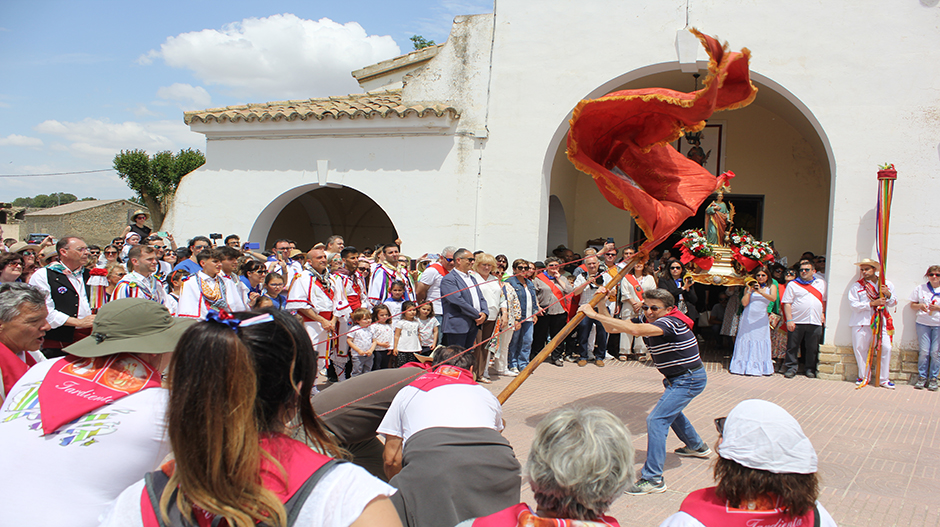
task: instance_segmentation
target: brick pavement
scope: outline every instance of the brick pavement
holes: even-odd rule
[[[900,386],[894,391],[871,387],[856,391],[853,383],[810,379],[800,376],[789,381],[780,375],[758,378],[730,375],[718,361],[706,365],[709,375],[707,390],[690,404],[685,414],[712,447],[718,436],[712,419],[725,415],[740,401],[754,397],[769,400],[785,408],[799,421],[818,452],[821,481],[821,501],[841,526],[940,526],[940,418],[940,393]],[[646,417],[662,393],[662,375],[648,363],[632,361],[621,363],[608,359],[606,368],[568,363],[562,368],[542,364],[504,405],[505,436],[510,440],[521,463],[525,462],[537,422],[550,410],[563,405],[598,406],[613,412],[626,423],[634,436],[637,473],[645,460],[646,440]],[[610,512],[624,525],[656,526],[676,510],[689,491],[712,485],[712,461],[675,456],[671,451],[683,445],[670,431],[664,477],[668,488],[666,493],[636,497],[624,495],[615,501]],[[495,379],[488,387],[497,395],[510,379]],[[531,492],[524,483],[523,500],[534,504]]]

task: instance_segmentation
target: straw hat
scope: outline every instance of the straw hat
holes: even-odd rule
[[[876,271],[880,271],[881,267],[880,263],[869,258],[866,258],[854,264],[859,267],[864,266],[868,266],[873,267]]]
[[[133,220],[135,220],[137,216],[142,215],[146,216],[144,217],[146,218],[144,219],[149,218],[149,214],[145,211],[141,209],[139,209],[132,213],[131,218]]]
[[[21,241],[16,243],[9,247],[9,252],[13,253],[17,253],[26,250],[31,250],[35,252],[39,252],[39,246],[35,244],[30,244],[24,241]]]

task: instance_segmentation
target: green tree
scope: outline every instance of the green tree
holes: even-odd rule
[[[23,197],[17,198],[12,202],[12,206],[19,207],[47,208],[74,202],[78,200],[77,196],[69,193],[60,193],[53,193],[48,195],[44,194],[40,194],[33,197]]]
[[[409,39],[413,42],[414,50],[418,50],[432,46],[436,45],[434,40],[427,40],[423,37],[419,35],[414,35]]]
[[[175,195],[176,190],[182,178],[205,163],[205,157],[199,150],[185,149],[174,155],[169,151],[161,151],[150,157],[144,150],[123,150],[114,158],[113,165],[118,174],[137,195],[140,202],[144,203],[150,211],[154,231],[160,230],[169,204]]]

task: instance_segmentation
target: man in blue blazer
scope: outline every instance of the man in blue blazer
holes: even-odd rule
[[[443,318],[441,329],[444,345],[458,345],[468,348],[473,346],[479,327],[487,319],[488,305],[477,287],[478,281],[474,277],[468,274],[474,261],[473,254],[465,248],[460,248],[454,254],[454,269],[441,280],[441,299],[443,311]]]

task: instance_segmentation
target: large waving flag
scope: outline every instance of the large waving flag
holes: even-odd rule
[[[709,54],[708,74],[702,89],[689,93],[660,88],[620,91],[592,100],[583,100],[574,109],[567,141],[567,155],[576,168],[592,176],[607,200],[615,206],[630,212],[647,238],[648,250],[666,238],[686,219],[694,214],[704,200],[734,174],[726,173],[716,178],[704,168],[676,151],[670,144],[685,133],[702,130],[713,112],[744,107],[754,100],[758,89],[750,82],[748,64],[750,52],[745,48],[740,52],[730,52],[716,40],[693,29]]]

